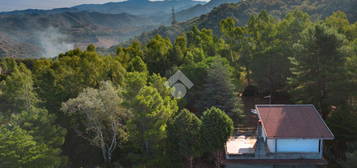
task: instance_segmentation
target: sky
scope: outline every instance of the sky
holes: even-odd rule
[[[55,8],[70,7],[81,4],[100,4],[110,2],[116,2],[125,1],[123,0],[0,0],[0,11],[10,11],[14,10],[33,9],[50,9]],[[201,0],[204,1],[206,0]]]
[[[81,4],[98,4],[110,2],[118,2],[123,0],[0,0],[0,11],[5,11],[20,10],[32,8],[33,9],[48,9],[65,7],[69,7]]]

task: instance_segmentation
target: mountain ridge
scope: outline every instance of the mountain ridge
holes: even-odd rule
[[[180,21],[184,21],[210,12],[213,8],[218,6],[222,4],[229,3],[237,3],[241,1],[242,0],[212,0],[205,4],[200,4],[193,6],[193,7],[182,10],[177,13],[177,19]]]
[[[179,11],[199,4],[203,4],[208,3],[203,1],[185,0],[168,0],[160,1],[138,0],[126,0],[128,1],[114,2],[110,2],[102,4],[83,4],[65,8],[43,9],[31,9],[19,10],[0,12],[0,15],[29,14],[37,14],[54,13],[73,12],[86,11],[104,13],[109,14],[113,14],[126,13],[134,15],[152,15],[156,14],[160,12],[165,12],[163,13],[168,14],[171,12],[171,8],[174,7]]]
[[[108,47],[122,41],[129,39],[132,35],[139,34],[144,31],[153,29],[155,26],[153,22],[149,18],[122,13],[123,14],[106,14],[95,12],[80,11],[80,12],[46,13],[48,14],[28,14],[6,15],[0,15],[0,41],[0,49],[2,54],[0,57],[5,56],[11,56],[15,55],[11,46],[17,46],[20,44],[31,44],[31,46],[36,46],[34,50],[28,50],[29,47],[23,49],[24,51],[15,52],[18,57],[33,57],[46,56],[45,49],[47,44],[42,44],[44,40],[55,45],[61,45],[66,46],[70,45],[73,47],[65,47],[62,49],[58,48],[58,52],[63,52],[74,47],[84,47],[89,44],[95,44],[101,47]],[[22,50],[18,46],[15,50]],[[26,54],[18,54],[21,53],[26,53],[26,51],[30,51]],[[56,55],[47,55],[51,57]],[[54,46],[47,46],[48,47],[56,47]]]
[[[262,11],[266,11],[275,17],[280,18],[287,14],[290,10],[301,10],[307,12],[314,18],[323,18],[330,15],[335,11],[339,10],[345,12],[351,22],[357,21],[357,1],[353,0],[268,0],[245,0],[237,3],[226,3],[214,8],[208,13],[177,24],[172,26],[162,26],[150,32],[145,32],[134,39],[143,42],[150,40],[149,39],[157,34],[158,34],[164,37],[168,37],[172,40],[178,35],[183,32],[190,30],[193,26],[197,26],[199,28],[205,28],[212,29],[216,35],[218,33],[220,21],[228,17],[232,17],[238,20],[238,24],[242,25],[246,24],[250,16],[257,14]]]
[[[169,24],[171,19],[171,10],[174,5],[180,10],[191,7],[197,4],[202,4],[206,3],[190,0],[168,0],[162,1],[134,0],[121,2],[114,2],[102,4],[87,4],[79,5],[69,8],[60,8],[47,10],[33,9],[4,12],[0,12],[0,57],[9,56],[26,57],[55,56],[61,52],[77,47],[82,48],[90,44],[94,44],[100,47],[109,47],[136,36],[145,31],[149,31],[161,25]],[[42,43],[46,40],[50,45]],[[49,52],[47,48],[55,49]],[[54,44],[60,46],[55,48]]]

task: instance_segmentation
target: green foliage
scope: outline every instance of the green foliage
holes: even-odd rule
[[[165,70],[166,70],[171,67],[174,62],[172,61],[170,56],[169,55],[169,51],[171,50],[172,46],[172,45],[169,39],[162,38],[162,37],[158,35],[153,38],[146,46],[146,48],[145,52],[144,59],[148,66],[151,71],[152,72],[156,73],[165,74]]]
[[[277,20],[265,12],[263,12],[256,16],[252,16],[249,20],[246,28],[247,32],[247,39],[246,37],[244,43],[242,50],[243,53],[247,53],[242,58],[243,63],[248,63],[244,66],[248,68],[246,70],[251,70],[251,74],[248,75],[251,77],[263,91],[271,93],[283,88],[287,76],[289,71],[289,61],[286,55],[283,55],[281,51],[284,50],[280,45],[280,40],[277,38],[278,34],[277,24]],[[280,66],[273,66],[277,64]]]
[[[121,63],[122,63],[124,67],[126,67],[128,66],[130,61],[134,58],[138,57],[143,58],[143,52],[142,47],[140,43],[136,41],[134,41],[131,45],[126,48],[117,48],[116,55]]]
[[[343,66],[346,56],[341,50],[346,41],[343,35],[339,34],[333,29],[331,29],[322,24],[318,24],[306,30],[300,43],[296,44],[296,56],[291,58],[290,59],[293,66],[291,67],[292,76],[289,80],[289,83],[292,88],[292,93],[297,102],[302,103],[312,103],[316,105],[322,113],[325,119],[330,110],[330,106],[337,103],[338,104],[344,103],[346,90],[344,89],[343,82],[346,78]]]
[[[232,72],[227,67],[222,60],[216,59],[209,67],[207,70],[207,75],[204,80],[203,89],[199,94],[199,99],[197,103],[197,108],[203,111],[210,108],[214,106],[224,111],[229,115],[233,117],[237,117],[241,112],[241,106],[240,102],[236,93],[236,88],[232,80]]]
[[[357,95],[357,89],[353,89],[357,84],[357,41],[356,39],[350,43],[349,47],[344,48],[349,51],[349,55],[346,59],[345,65],[347,73],[348,81],[347,87],[352,89],[348,92],[350,96],[350,97],[354,97],[354,95]]]
[[[8,75],[5,80],[0,83],[0,107],[3,111],[9,115],[12,113],[18,113],[25,110],[30,110],[34,104],[40,103],[33,90],[33,83],[30,71],[26,68],[24,64],[20,64],[19,66],[15,65],[12,70],[13,72]]]
[[[106,161],[110,163],[112,158],[112,154],[120,144],[126,141],[127,137],[127,132],[125,126],[128,114],[126,109],[121,106],[122,100],[120,96],[120,91],[115,88],[110,82],[101,82],[99,89],[87,88],[82,92],[81,92],[77,98],[71,99],[64,103],[63,104],[61,110],[68,114],[74,121],[75,126],[74,127],[81,137],[83,137],[91,143],[101,149],[103,158]]]
[[[184,109],[179,112],[179,114],[175,116],[168,122],[167,131],[167,139],[169,144],[169,151],[172,151],[173,155],[173,157],[186,158],[192,162],[193,157],[198,156],[201,151],[201,135],[200,137],[201,120],[197,116],[186,109]]]
[[[90,52],[96,52],[96,48],[95,45],[91,44],[87,46],[87,51]]]
[[[217,41],[213,35],[213,34],[212,30],[208,29],[204,29],[200,30],[196,27],[193,27],[191,31],[186,34],[187,38],[187,44],[189,47],[202,48],[205,53],[205,55],[210,56],[215,56],[217,51],[216,50],[216,41]]]
[[[239,86],[238,81],[234,80],[233,71],[234,73],[234,68],[230,66],[230,65],[227,59],[218,56],[214,57],[209,57],[205,58],[201,61],[183,65],[179,69],[194,83],[194,87],[191,88],[185,97],[184,101],[187,103],[186,107],[194,111],[199,113],[196,114],[201,114],[205,109],[205,108],[209,108],[213,104],[208,104],[209,107],[206,107],[205,100],[209,99],[208,94],[216,94],[212,92],[216,92],[218,94],[223,94],[232,95],[235,93],[220,93],[219,90],[223,88],[228,87],[234,91],[237,91],[237,86]],[[212,67],[216,64],[222,64],[224,72],[222,71],[224,73],[221,77],[218,73],[219,79],[224,79],[224,81],[217,81],[213,76],[213,71],[210,79],[208,76],[208,71],[215,68]],[[204,85],[209,85],[207,80],[213,80],[208,82],[214,81],[220,83],[219,87],[208,88],[210,87]],[[223,85],[227,83],[229,85]]]
[[[148,78],[148,74],[147,73],[139,72],[130,72],[126,74],[125,82],[125,93],[126,103],[128,103],[137,95],[141,88],[143,88],[147,83]]]
[[[21,63],[18,67],[16,64],[12,66],[12,73],[9,74],[5,80],[1,82],[0,93],[0,99],[5,100],[1,103],[1,107],[6,113],[2,113],[3,119],[2,123],[10,123],[10,125],[16,125],[13,130],[18,131],[19,136],[24,136],[25,140],[22,142],[19,141],[19,146],[14,146],[14,148],[19,148],[19,150],[27,150],[22,148],[21,143],[27,143],[23,146],[29,145],[28,148],[34,148],[30,153],[26,153],[23,155],[25,160],[22,164],[20,160],[12,160],[7,164],[18,164],[22,167],[25,165],[31,166],[35,163],[26,163],[31,161],[38,162],[42,162],[36,159],[36,154],[41,159],[48,160],[44,165],[51,167],[55,167],[61,164],[65,161],[65,158],[61,156],[61,150],[60,148],[64,142],[65,130],[55,124],[55,116],[48,113],[46,109],[41,108],[39,105],[40,101],[37,95],[34,91],[32,77],[32,73]],[[34,151],[34,156],[26,156],[26,154],[32,155],[30,154]],[[10,130],[5,130],[11,127],[5,128],[4,126],[4,132]],[[14,154],[14,156],[9,155],[9,157],[19,157]],[[18,142],[17,138],[13,140]],[[8,135],[12,137],[16,135]],[[7,144],[11,142],[3,142]],[[25,159],[27,157],[34,157],[30,158]],[[21,157],[16,159],[22,159]],[[5,144],[4,148],[6,148]]]
[[[237,26],[237,22],[234,18],[230,17],[226,19],[225,19],[220,22],[220,32],[223,33],[223,37],[229,44],[234,45],[234,43],[240,42],[238,40],[242,39],[242,38],[244,31],[242,27]]]
[[[353,168],[357,163],[357,145],[356,141],[348,144],[347,143],[348,151],[346,153],[346,159],[344,161],[340,161],[341,166],[344,168]]]
[[[224,145],[233,131],[233,122],[229,116],[225,114],[225,112],[215,107],[210,107],[212,108],[206,110],[203,114],[202,119],[201,135],[203,139],[203,143],[204,149],[207,152],[216,152],[220,150],[224,147]]]
[[[336,137],[337,140],[341,140],[350,142],[357,141],[357,122],[356,124],[355,120],[357,117],[356,109],[352,109],[354,108],[347,106],[343,106],[332,112],[328,118],[327,123],[332,131]]]
[[[52,152],[46,144],[38,142],[25,130],[16,125],[1,125],[0,128],[0,167],[33,168],[54,168],[58,167],[62,164],[58,158],[53,156]]]
[[[220,22],[220,32],[222,33],[222,37],[224,40],[223,44],[223,47],[220,47],[221,51],[220,52],[221,56],[222,56],[228,59],[231,63],[231,65],[236,66],[234,67],[239,67],[238,62],[240,55],[238,51],[240,50],[243,44],[243,38],[245,31],[243,27],[237,26],[237,22],[234,18],[230,17],[226,19],[225,19]],[[228,44],[224,45],[226,43]]]
[[[354,124],[356,104],[357,84],[357,23],[350,24],[351,15],[337,12],[322,20],[317,19],[310,5],[317,7],[311,0],[297,6],[296,1],[268,1],[258,0],[233,4],[227,4],[215,9],[209,14],[191,21],[196,27],[180,28],[181,24],[177,24],[167,35],[171,37],[184,29],[189,30],[179,35],[176,39],[157,36],[142,44],[135,42],[125,47],[119,47],[113,56],[104,56],[97,53],[94,45],[89,45],[85,51],[78,49],[72,50],[51,59],[0,59],[0,109],[1,113],[0,154],[0,167],[55,167],[63,166],[88,167],[102,165],[103,160],[112,160],[116,163],[122,163],[121,167],[181,167],[186,159],[192,163],[193,158],[200,156],[201,152],[214,153],[223,149],[224,144],[233,131],[233,123],[230,117],[236,121],[242,114],[241,103],[239,99],[240,91],[247,87],[257,87],[259,96],[272,94],[273,103],[288,102],[313,104],[319,108],[336,137],[337,142],[332,142],[331,147],[344,146],[346,142],[353,143],[357,140],[356,124]],[[177,102],[171,95],[171,90],[164,85],[168,77],[179,69],[194,83],[185,97]],[[261,4],[269,10],[282,6],[284,11],[273,10],[271,14],[251,7],[252,4]],[[355,151],[347,151],[346,163],[338,161],[343,166],[350,165],[355,157]],[[286,12],[292,5],[299,9],[304,9],[307,13],[297,10]],[[275,95],[287,95],[283,100],[275,99]],[[66,164],[65,155],[69,157],[71,164]],[[96,155],[100,148],[102,152],[102,158]],[[338,148],[340,154],[346,153],[343,148]],[[68,134],[64,140],[66,131],[62,127],[67,128]],[[258,13],[249,18],[247,14]],[[159,31],[165,31],[165,27],[161,27]],[[184,110],[177,112],[179,108],[193,111]],[[86,138],[92,145],[86,144]],[[198,119],[195,114],[200,116],[202,120]]]
[[[147,72],[147,66],[143,60],[138,56],[135,57],[129,62],[128,69],[129,72]]]
[[[139,92],[135,98],[132,106],[131,107],[133,114],[133,118],[131,121],[131,138],[135,143],[141,154],[138,156],[143,164],[148,165],[155,165],[159,164],[162,153],[160,151],[160,145],[163,141],[166,136],[166,124],[168,120],[178,109],[177,105],[176,100],[173,100],[170,96],[160,95],[160,92],[155,88],[151,86],[144,86]]]

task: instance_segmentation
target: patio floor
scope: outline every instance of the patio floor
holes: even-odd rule
[[[226,150],[227,154],[248,154],[246,153],[254,154],[255,152],[254,146],[257,140],[256,137],[249,137],[243,136],[240,136],[236,137],[231,137],[226,144]]]

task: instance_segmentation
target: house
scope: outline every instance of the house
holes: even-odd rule
[[[257,165],[262,165],[258,167],[272,167],[282,165],[292,166],[301,165],[304,167],[327,164],[323,157],[323,148],[325,140],[333,140],[334,136],[316,109],[313,105],[270,105],[256,105],[254,112],[258,117],[257,127],[255,135],[244,134],[233,137],[226,143],[224,163],[229,168],[239,167],[238,165]]]

